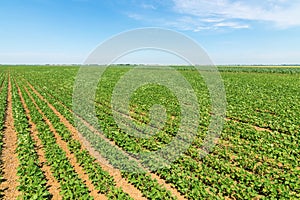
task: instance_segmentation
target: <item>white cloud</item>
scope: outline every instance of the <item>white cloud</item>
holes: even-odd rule
[[[213,24],[214,27],[219,27],[228,24],[234,28],[248,28],[250,25],[244,24],[237,25],[231,24],[228,23],[238,23],[235,21],[257,21],[272,22],[277,26],[283,28],[287,28],[292,26],[296,26],[300,25],[300,1],[276,0],[268,0],[264,1],[252,0],[173,0],[174,4],[173,10],[178,13],[192,17],[199,22],[199,18],[205,19],[216,18],[224,19],[225,23]],[[213,23],[215,22],[207,20],[208,23]]]
[[[154,5],[148,4],[141,4],[141,7],[144,9],[156,10],[156,7]]]
[[[136,13],[127,13],[127,15],[128,17],[133,19],[136,20],[142,20],[145,18],[141,15]]]
[[[240,24],[235,22],[219,22],[221,23],[217,23],[212,26],[217,27],[226,27],[230,28],[237,29],[249,28],[249,25]]]
[[[227,19],[223,18],[214,18],[208,17],[210,18],[204,17],[205,18],[190,16],[181,16],[183,17],[179,17],[175,20],[165,20],[163,24],[167,26],[175,27],[181,30],[191,30],[195,32],[210,30],[231,29],[246,29],[250,28],[250,26],[241,22],[229,21]]]
[[[190,30],[196,32],[206,30],[242,29],[248,29],[256,25],[257,22],[261,23],[262,22],[274,27],[283,29],[295,26],[300,26],[300,1],[284,0],[202,0],[170,0],[168,4],[161,5],[153,2],[159,2],[157,1],[150,1],[151,3],[143,1],[139,3],[139,8],[143,8],[140,10],[135,10],[128,14],[128,17],[141,21],[166,27],[170,27],[182,30]],[[164,7],[163,13],[161,13],[160,7]],[[147,10],[150,12],[143,12]]]

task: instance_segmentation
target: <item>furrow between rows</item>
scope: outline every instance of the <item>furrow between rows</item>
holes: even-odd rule
[[[7,104],[5,124],[4,126],[5,128],[3,139],[3,148],[1,158],[3,169],[3,181],[0,186],[1,190],[3,193],[3,199],[16,199],[20,193],[17,189],[18,184],[17,168],[19,165],[19,163],[16,152],[17,144],[17,135],[14,129],[14,123],[12,107],[12,93],[10,75],[8,77],[8,87]]]
[[[153,179],[157,181],[159,185],[160,185],[164,188],[165,188],[169,191],[178,199],[185,199],[175,188],[157,175],[153,173],[152,173],[147,170],[147,176],[149,176]],[[26,81],[31,90],[53,110],[58,116],[60,116],[62,121],[68,121],[65,117],[58,112],[56,108],[52,105],[35,89],[33,85],[32,85],[27,81]],[[93,126],[89,125],[88,128],[92,131],[97,133],[97,135],[103,137],[103,135],[96,130]],[[112,173],[114,173],[119,170],[113,168],[110,164],[109,166],[107,161],[106,160],[105,165],[110,169],[112,169]],[[112,145],[119,149],[113,142],[106,139]],[[69,126],[70,127],[71,126],[73,130],[76,130],[71,123],[68,122]],[[78,136],[78,139],[82,139],[85,140],[85,146],[87,142],[83,137]],[[100,159],[102,160],[104,159],[101,155]],[[89,145],[88,143],[88,147],[91,147],[90,143]],[[99,158],[99,154],[95,156]],[[82,123],[89,123],[81,119],[85,122]],[[121,175],[120,171],[119,173],[118,171],[117,173]]]
[[[68,147],[67,143],[63,141],[61,137],[57,132],[53,125],[37,104],[35,100],[28,91],[26,88],[25,90],[33,103],[36,107],[36,108],[43,117],[45,121],[49,127],[51,131],[54,135],[57,143],[63,150],[66,154],[66,156],[70,162],[73,167],[75,171],[83,181],[84,181],[90,192],[90,195],[96,199],[105,199],[107,198],[103,195],[99,194],[92,183],[89,179],[87,174],[85,173],[83,169],[76,161],[74,154],[72,154],[68,148]]]
[[[51,194],[53,199],[61,200],[62,198],[60,194],[60,186],[58,181],[56,180],[51,171],[51,167],[47,164],[47,160],[45,156],[45,154],[43,150],[43,145],[39,138],[38,137],[39,132],[38,134],[37,128],[35,122],[34,124],[30,115],[30,112],[26,104],[22,94],[18,85],[17,84],[18,93],[20,97],[22,104],[28,118],[31,130],[31,134],[34,141],[36,145],[36,151],[38,155],[41,167],[44,173],[47,180],[47,185]]]

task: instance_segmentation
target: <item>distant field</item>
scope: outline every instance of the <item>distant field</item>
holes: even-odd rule
[[[227,109],[223,131],[212,152],[203,158],[198,157],[211,119],[209,92],[202,78],[196,70],[191,67],[174,67],[191,85],[199,101],[200,118],[197,136],[190,147],[170,166],[152,171],[146,169],[140,173],[120,170],[112,163],[105,164],[94,158],[100,153],[102,159],[108,161],[111,152],[93,142],[87,146],[77,133],[73,115],[72,99],[74,82],[79,66],[0,66],[0,111],[1,194],[4,199],[14,199],[19,196],[23,199],[169,199],[300,199],[300,67],[294,66],[275,67],[271,66],[251,67],[224,66],[218,67],[225,85],[227,104]],[[149,109],[155,104],[163,105],[167,110],[166,122],[162,130],[148,139],[134,137],[120,129],[114,119],[111,106],[112,93],[118,80],[132,68],[128,66],[108,67],[103,74],[94,100],[98,121],[103,131],[102,136],[117,148],[130,153],[155,151],[165,147],[177,133],[181,117],[179,101],[167,88],[156,85],[146,85],[140,88],[133,94],[130,104],[130,117],[138,124],[149,125]],[[92,136],[101,142],[101,138],[94,135]]]
[[[221,71],[236,71],[249,72],[266,73],[266,72],[273,73],[299,73],[300,71],[300,66],[220,66],[217,68]]]

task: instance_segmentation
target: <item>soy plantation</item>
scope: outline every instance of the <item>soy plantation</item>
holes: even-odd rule
[[[111,66],[106,69],[98,83],[93,102],[98,124],[101,128],[100,132],[83,117],[77,116],[83,123],[88,124],[84,130],[76,124],[75,116],[80,115],[73,110],[74,86],[80,66],[0,66],[0,141],[1,163],[0,194],[3,199],[154,199],[300,199],[300,67],[219,67],[226,94],[227,105],[222,132],[211,151],[205,156],[200,156],[203,151],[202,146],[212,117],[210,94],[205,82],[197,70],[192,67],[170,67],[182,75],[190,84],[198,100],[199,118],[196,136],[187,149],[169,165],[155,169],[146,167],[152,161],[140,162],[135,155],[141,152],[154,152],[164,148],[174,139],[180,129],[181,119],[180,103],[174,94],[167,88],[157,84],[146,84],[140,87],[131,95],[128,112],[112,107],[112,98],[118,82],[134,66]],[[163,125],[157,132],[149,137],[136,137],[120,127],[114,117],[116,112],[140,126],[157,126],[151,123],[150,111],[153,106],[158,104],[165,108],[166,114]],[[124,170],[125,166],[140,170]],[[161,69],[160,73],[169,73]],[[155,70],[150,67],[144,70]],[[118,159],[110,159],[114,156]]]

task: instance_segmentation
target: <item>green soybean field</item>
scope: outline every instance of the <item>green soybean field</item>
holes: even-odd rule
[[[167,146],[180,130],[181,116],[180,103],[174,94],[169,89],[158,84],[146,84],[136,89],[130,98],[129,111],[124,113],[120,110],[114,111],[112,104],[113,95],[119,80],[135,66],[118,65],[107,67],[98,83],[93,102],[98,124],[101,129],[97,134],[94,125],[90,123],[84,131],[78,127],[74,116],[78,115],[73,108],[74,85],[80,66],[9,66],[1,65],[0,70],[0,193],[1,199],[197,199],[300,199],[300,68],[286,66],[278,67],[222,66],[218,68],[226,94],[226,113],[221,134],[214,142],[213,149],[204,156],[200,156],[202,151],[201,147],[206,136],[212,115],[210,93],[205,82],[197,70],[192,67],[169,66],[187,80],[198,100],[199,114],[195,137],[187,149],[169,165],[155,169],[147,168],[147,162],[132,162],[137,158],[133,156],[132,160],[125,157],[143,152],[154,152]],[[136,137],[120,127],[115,119],[114,113],[118,111],[140,126],[148,126],[151,122],[150,112],[153,105],[160,105],[166,109],[165,122],[159,131],[147,138]],[[126,170],[120,166],[126,162],[143,170]],[[109,158],[113,155],[118,157],[117,162]],[[78,116],[82,122],[88,124],[87,120]],[[160,73],[169,73],[163,69]],[[152,70],[150,65],[146,70]],[[124,151],[126,154],[117,154]]]

